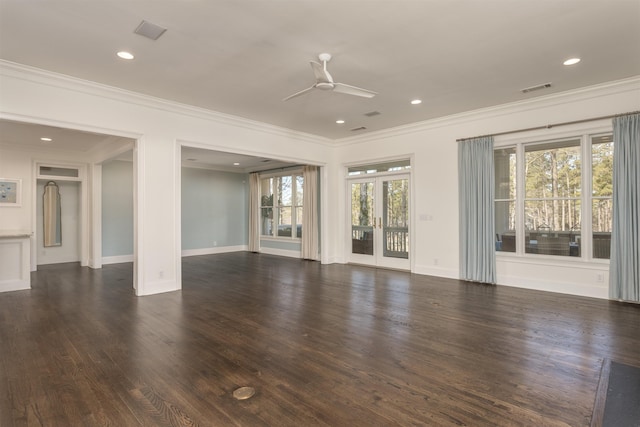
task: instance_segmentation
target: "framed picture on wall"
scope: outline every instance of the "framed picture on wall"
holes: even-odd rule
[[[16,207],[21,206],[21,180],[19,179],[0,178],[0,207]]]

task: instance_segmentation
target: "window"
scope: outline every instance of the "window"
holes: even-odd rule
[[[613,164],[613,143],[611,134],[602,136],[592,137],[591,141],[592,165],[592,200],[591,204],[592,214],[592,222],[593,258],[610,258],[610,245],[612,226],[612,212]]]
[[[501,252],[585,258],[608,259],[609,255],[611,227],[613,142],[610,135],[572,137],[555,141],[523,143],[514,147],[496,148],[494,152],[495,182],[495,214],[496,250]],[[584,248],[593,248],[587,255]]]
[[[399,160],[376,164],[360,166],[348,167],[348,173],[349,177],[354,176],[379,173],[386,172],[407,171],[411,168],[409,159]]]
[[[494,151],[495,183],[495,230],[497,234],[496,245],[496,250],[507,252],[516,252],[516,235],[515,231],[516,223],[516,152],[515,148],[505,148]]]
[[[525,225],[525,252],[549,255],[579,256],[580,248],[581,198],[581,164],[580,151],[581,147],[579,138],[570,140],[538,145],[529,145],[525,147],[525,192],[524,203]]]
[[[281,238],[302,238],[303,182],[303,176],[297,172],[284,175],[267,177],[261,179],[261,235],[265,236]]]

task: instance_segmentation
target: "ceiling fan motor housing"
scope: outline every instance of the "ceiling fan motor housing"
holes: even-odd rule
[[[314,86],[318,89],[323,90],[331,90],[334,88],[334,84],[333,83],[325,82],[319,82]]]

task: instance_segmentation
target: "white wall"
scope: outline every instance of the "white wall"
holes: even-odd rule
[[[135,175],[135,248],[136,252],[134,284],[138,296],[180,289],[180,226],[181,222],[180,201],[180,143],[185,142],[192,146],[266,157],[273,157],[296,163],[323,165],[331,161],[332,148],[327,140],[288,130],[191,107],[173,103],[6,62],[0,62],[0,85],[3,89],[0,99],[0,118],[39,123],[128,137],[137,139],[134,155]],[[23,221],[13,214],[6,227],[16,227]]]
[[[416,273],[455,278],[459,277],[457,146],[456,139],[513,130],[634,111],[640,109],[640,77],[585,89],[467,113],[340,141],[337,157],[343,165],[338,173],[344,178],[344,164],[371,163],[381,159],[412,155],[413,203],[412,209],[414,230],[412,269]],[[607,264],[558,261],[542,262],[499,256],[497,264],[498,272],[498,283],[508,285],[597,297],[607,298],[607,280],[598,282],[598,275],[607,273]],[[333,202],[340,206],[336,211],[345,212],[345,185],[340,183],[343,178],[330,183],[337,186],[336,198]],[[529,133],[543,140],[552,137],[558,128]],[[346,228],[344,215],[336,227],[341,234]],[[337,249],[339,259],[345,260],[344,245]],[[599,126],[611,123],[610,119],[592,125]],[[497,143],[509,137],[497,137]],[[572,129],[563,127],[563,133]],[[421,216],[432,220],[419,220]]]
[[[383,159],[413,156],[413,243],[412,270],[416,273],[458,278],[457,138],[461,138],[637,110],[640,106],[640,77],[580,90],[428,121],[412,125],[334,142],[287,130],[85,82],[0,61],[0,86],[4,89],[0,101],[0,117],[55,125],[137,138],[134,160],[136,243],[137,251],[135,281],[138,296],[180,289],[180,235],[181,231],[180,144],[253,155],[280,158],[291,162],[323,165],[321,215],[327,220],[323,223],[322,248],[323,262],[342,262],[346,261],[345,165],[374,162]],[[606,284],[595,282],[594,269],[601,273],[603,266],[562,263],[539,265],[501,257],[498,263],[498,279],[500,283],[606,298]],[[19,177],[28,175],[22,167],[28,167],[19,158],[16,164],[2,158],[0,176]],[[7,227],[18,228],[24,222],[19,213],[7,213],[5,208],[1,214],[7,218]],[[415,220],[421,216],[432,220]]]

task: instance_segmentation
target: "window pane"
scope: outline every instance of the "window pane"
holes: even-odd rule
[[[603,196],[612,196],[613,152],[613,142],[592,144],[592,166],[593,170],[592,183],[592,193],[594,197]]]
[[[495,220],[496,242],[496,250],[504,252],[515,252],[516,248],[515,235],[515,223],[516,219],[515,215],[515,201],[497,201],[495,204]]]
[[[296,233],[296,237],[301,238],[302,236],[302,228],[303,208],[301,207],[297,207],[296,210],[296,226],[297,224]]]
[[[561,200],[525,201],[525,252],[549,255],[570,256],[580,256],[580,200],[565,199]]]
[[[298,206],[303,206],[303,202],[304,180],[302,176],[296,176],[296,198],[295,205]]]
[[[504,149],[498,149],[494,151],[495,183],[495,199],[515,199],[516,185],[516,148],[506,148]]]
[[[285,206],[292,206],[292,176],[284,176],[278,178],[279,192],[279,198],[278,205]]]
[[[273,178],[267,178],[261,180],[261,206],[273,206],[273,188],[274,182]]]
[[[268,236],[273,236],[273,208],[261,208],[261,235]]]
[[[610,259],[610,245],[612,226],[612,199],[600,199],[598,200],[593,200],[592,207],[593,251],[593,258]]]
[[[594,137],[592,139],[592,194],[595,199],[592,202],[593,257],[601,259],[610,259],[610,243],[612,227],[612,206],[613,156],[614,144],[611,134]]]
[[[291,207],[283,207],[279,209],[278,228],[278,236],[287,237],[292,237]]]
[[[401,160],[369,165],[356,166],[348,168],[348,174],[351,176],[372,173],[407,170],[410,169],[410,162],[409,158],[404,160]]]
[[[372,228],[372,221],[375,217],[373,201],[373,183],[366,182],[368,183],[356,183],[352,184],[351,197],[351,201],[352,205],[351,210],[352,222],[352,226],[358,226]]]
[[[581,173],[580,140],[576,139],[525,147],[525,186],[526,198],[536,198],[581,197]]]

